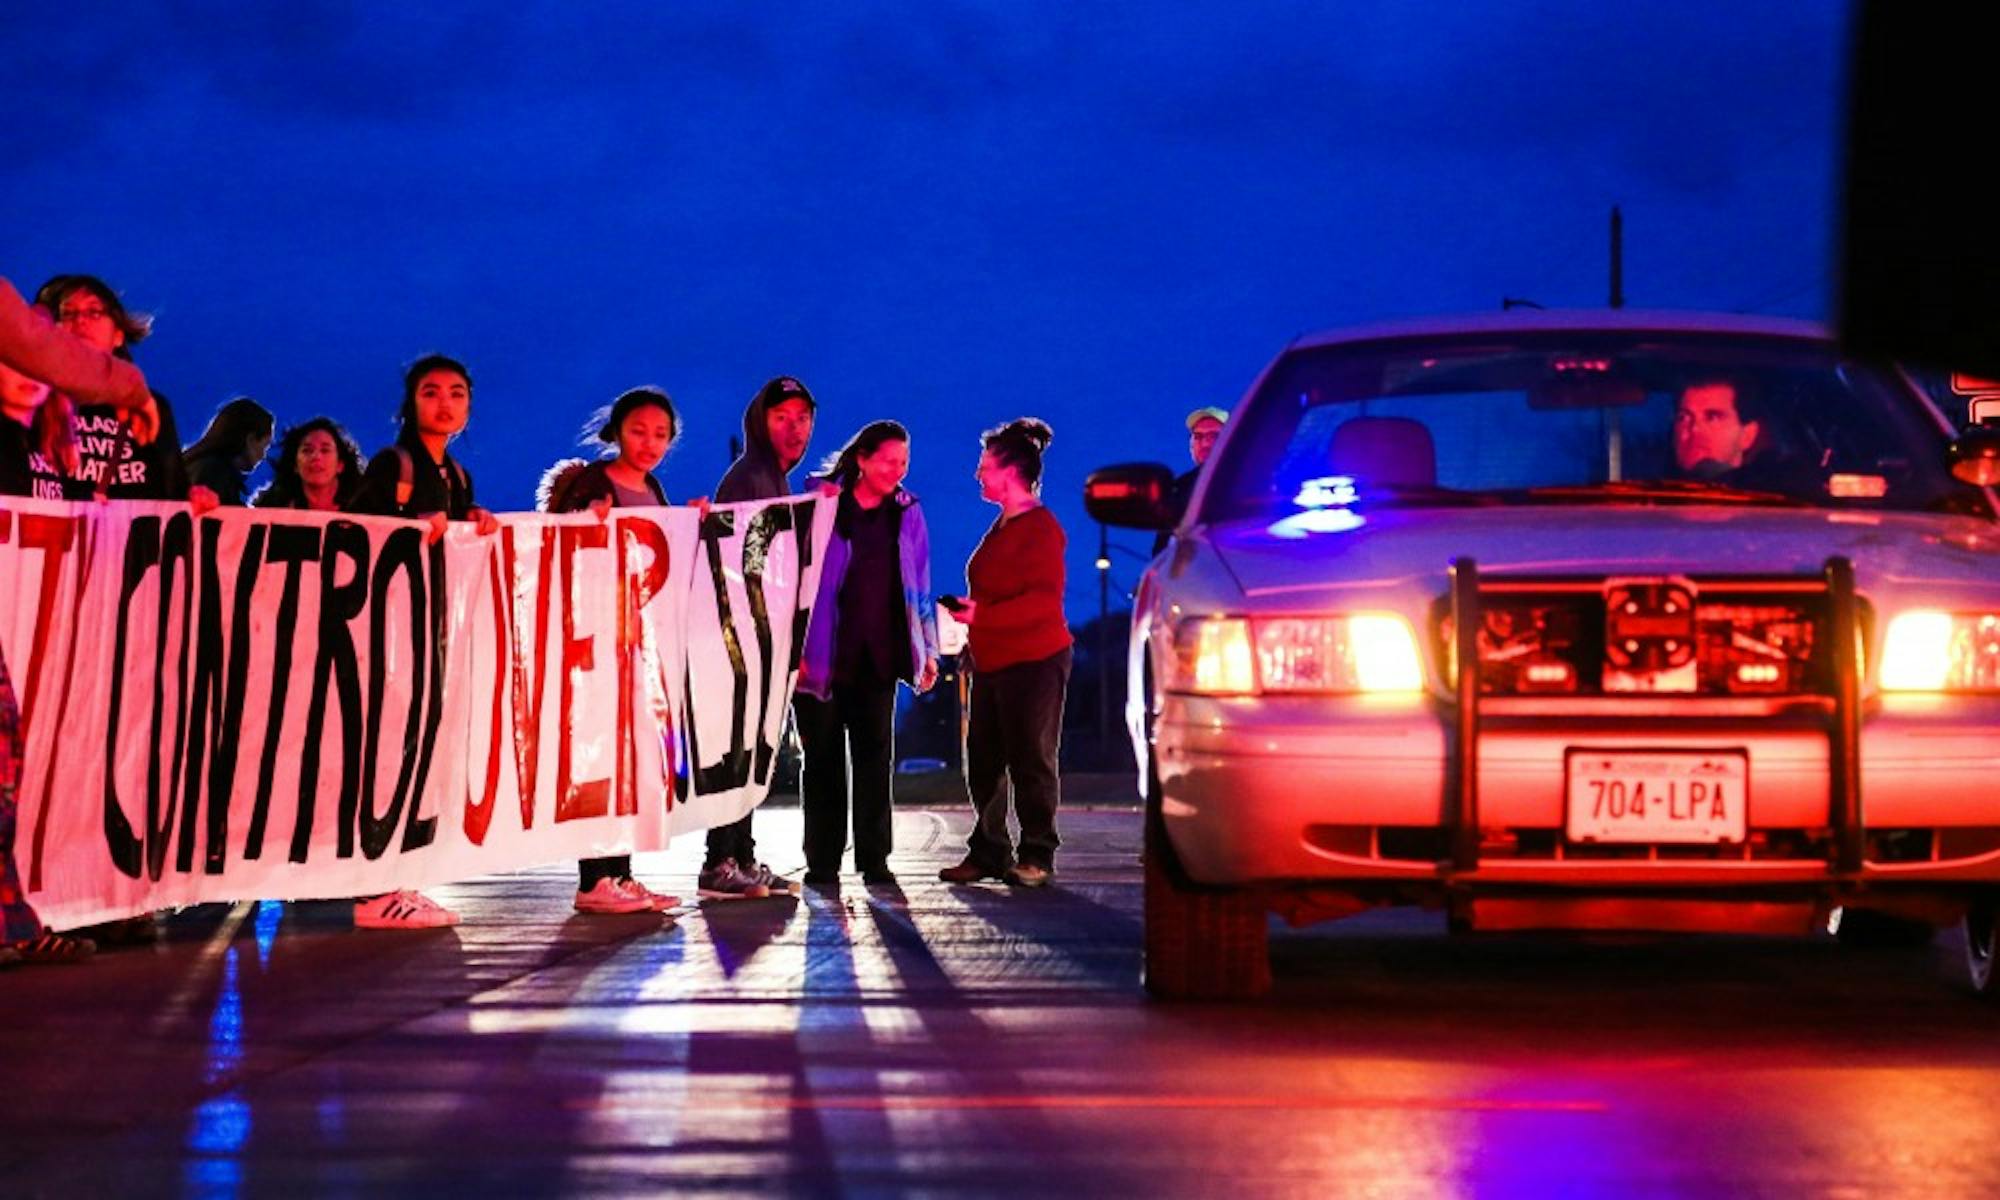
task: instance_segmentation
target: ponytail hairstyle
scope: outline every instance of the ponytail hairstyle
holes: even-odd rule
[[[1038,493],[1042,473],[1043,455],[1053,436],[1050,426],[1038,418],[1022,417],[1002,426],[993,427],[982,434],[982,450],[991,454],[996,465],[1012,468],[1030,491]]]
[[[275,423],[272,413],[250,397],[238,395],[220,406],[199,439],[183,450],[187,459],[214,453],[233,460],[243,455],[252,440],[271,437]]]
[[[853,487],[859,477],[859,457],[873,455],[885,442],[896,441],[907,443],[911,440],[908,430],[898,422],[891,420],[879,420],[870,423],[857,432],[839,451],[824,460],[818,477],[845,490]]]

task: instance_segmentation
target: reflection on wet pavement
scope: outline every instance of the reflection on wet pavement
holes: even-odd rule
[[[82,969],[13,971],[0,978],[0,1085],[23,1102],[0,1114],[0,1172],[31,1194],[338,1195],[748,1193],[848,1194],[1067,1190],[1098,1194],[1669,1195],[1748,1191],[1782,1196],[2000,1193],[2000,1055],[1986,1010],[1940,981],[1934,951],[1855,952],[1829,942],[1706,938],[1578,944],[1551,938],[1453,939],[1426,913],[1386,913],[1276,937],[1277,994],[1259,1005],[1151,1005],[1140,990],[1138,826],[1130,811],[1067,813],[1061,874],[1043,893],[937,884],[935,870],[957,859],[962,815],[901,813],[897,888],[841,887],[785,899],[715,903],[662,916],[581,917],[570,910],[570,865],[436,889],[466,920],[450,931],[354,932],[344,902],[217,906],[178,915],[160,946],[108,953]],[[658,888],[688,892],[700,838],[639,860],[639,873]],[[759,815],[760,841],[795,842],[796,812]]]

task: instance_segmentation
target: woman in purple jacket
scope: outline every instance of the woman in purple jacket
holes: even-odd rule
[[[938,675],[938,645],[926,523],[916,498],[901,486],[909,466],[909,433],[899,423],[884,420],[866,425],[827,465],[821,480],[838,490],[838,509],[806,638],[794,701],[794,715],[804,754],[801,786],[808,885],[835,885],[847,841],[850,777],[856,867],[868,885],[894,884],[888,860],[892,847],[893,722],[898,681],[927,692]]]

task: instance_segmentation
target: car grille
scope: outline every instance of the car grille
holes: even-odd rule
[[[1518,580],[1496,589],[1491,578],[1482,581],[1478,640],[1482,696],[1589,695],[1793,696],[1830,694],[1834,680],[1827,636],[1831,610],[1825,594],[1775,588],[1768,583],[1666,579]],[[1432,625],[1438,652],[1450,678],[1456,680],[1456,642],[1448,598],[1437,604]]]

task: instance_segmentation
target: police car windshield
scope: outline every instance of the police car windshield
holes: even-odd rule
[[[1943,462],[1948,435],[1898,375],[1841,358],[1831,346],[1777,337],[1645,333],[1480,335],[1300,349],[1282,359],[1235,421],[1202,501],[1202,520],[1271,519],[1338,494],[1363,505],[1769,503],[1826,507],[1990,514],[1984,494],[1951,478]]]

